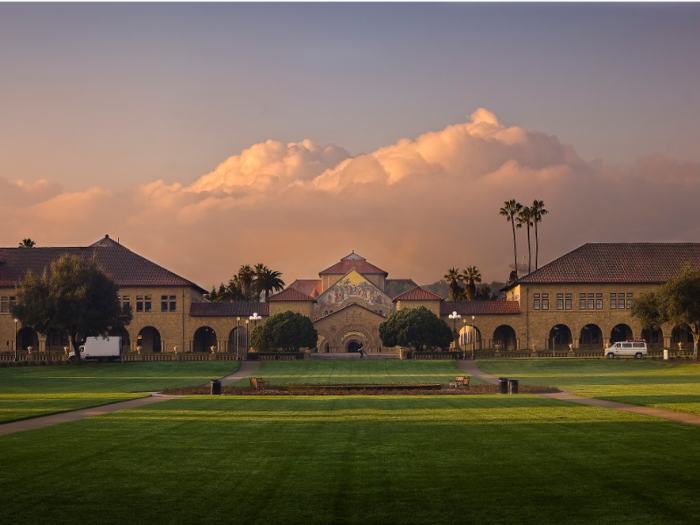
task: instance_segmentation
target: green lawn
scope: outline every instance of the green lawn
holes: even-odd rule
[[[141,397],[139,392],[158,391],[166,388],[199,385],[232,373],[238,369],[239,362],[173,362],[106,364],[75,366],[41,366],[0,368],[0,422],[4,422],[96,406]]]
[[[463,375],[454,360],[436,361],[388,360],[340,360],[336,361],[264,361],[256,375],[270,381],[272,385],[287,384],[351,384],[412,383],[437,383],[446,384],[457,376]],[[250,383],[247,379],[235,382],[234,386],[246,386]],[[486,384],[473,377],[472,384]]]
[[[537,396],[379,396],[215,398],[206,396],[186,398],[29,432],[0,437],[0,522],[18,524],[126,523],[347,524],[452,524],[456,523],[515,524],[692,524],[700,522],[696,463],[700,457],[700,428],[618,411],[575,405]]]
[[[638,361],[630,359],[606,360],[587,360],[553,359],[551,360],[480,360],[479,365],[482,370],[493,375],[520,379],[523,384],[551,385],[568,390],[579,395],[700,415],[700,365],[646,360]]]

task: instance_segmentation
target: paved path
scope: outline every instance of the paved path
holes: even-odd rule
[[[257,361],[242,361],[239,370],[233,374],[228,376],[221,379],[222,386],[226,386],[231,384],[241,379],[243,379],[257,372],[260,367],[261,362]]]
[[[24,420],[0,424],[0,436],[23,431],[38,429],[58,424],[111,413],[122,410],[132,409],[151,404],[174,399],[181,396],[170,396],[155,394],[147,397],[91,408],[55,414]]]
[[[700,426],[700,416],[690,414],[674,412],[655,408],[632,405],[624,403],[577,396],[565,391],[560,393],[544,394],[540,394],[541,396],[579,404],[624,411],[654,417]],[[481,371],[476,361],[468,360],[458,360],[457,362],[460,369],[467,373],[483,380],[491,384],[497,384],[499,378]]]
[[[456,360],[457,364],[460,369],[464,372],[472,376],[476,377],[485,381],[490,384],[498,384],[498,378],[492,375],[486,373],[480,370],[478,366],[477,361],[473,360]]]

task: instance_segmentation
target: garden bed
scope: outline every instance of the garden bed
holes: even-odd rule
[[[272,386],[264,390],[257,390],[250,387],[242,387],[226,386],[222,387],[222,395],[239,396],[261,395],[268,396],[309,396],[366,395],[490,395],[499,393],[499,385],[473,385],[468,388],[449,388],[443,385],[425,384],[399,384],[379,385],[375,384],[359,385],[336,384],[332,385],[308,385],[297,384],[293,385],[286,385]],[[210,386],[202,386],[200,387],[184,387],[165,390],[161,393],[168,395],[210,395]],[[559,388],[548,386],[526,385],[521,384],[519,390],[521,394],[559,393]]]

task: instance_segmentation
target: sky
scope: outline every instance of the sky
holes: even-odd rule
[[[700,241],[696,208],[700,198],[700,4],[436,4],[4,4],[0,5],[0,246],[12,246],[29,236],[40,246],[87,245],[108,233],[134,251],[208,288],[228,279],[241,264],[262,262],[282,272],[286,282],[311,277],[354,250],[395,277],[427,283],[440,279],[450,267],[478,266],[485,280],[505,280],[513,260],[511,228],[497,210],[511,197],[526,205],[541,198],[550,212],[539,228],[540,262],[547,262],[586,242]],[[527,251],[527,233],[518,231],[519,260]]]

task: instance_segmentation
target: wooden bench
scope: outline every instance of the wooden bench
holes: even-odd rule
[[[453,388],[469,388],[470,379],[470,375],[465,377],[459,376],[454,381],[450,381],[449,386]]]
[[[265,380],[260,377],[250,377],[249,379],[251,388],[258,390],[264,390],[270,387],[270,382]]]

